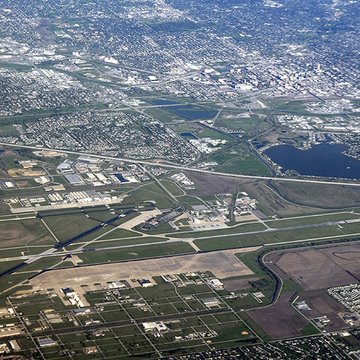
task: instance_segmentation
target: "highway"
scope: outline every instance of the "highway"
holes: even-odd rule
[[[245,175],[219,172],[195,168],[182,165],[171,164],[153,161],[141,160],[137,160],[126,158],[117,157],[74,151],[43,147],[13,144],[11,143],[0,142],[0,146],[6,146],[16,148],[23,148],[33,150],[45,150],[56,151],[60,153],[82,156],[89,156],[95,158],[107,160],[123,161],[129,163],[153,166],[161,167],[175,170],[188,171],[211,175],[243,179],[264,180],[270,180],[283,182],[304,183],[328,185],[336,185],[345,186],[360,187],[360,181],[339,181],[323,180],[304,178],[294,178],[263,176]]]

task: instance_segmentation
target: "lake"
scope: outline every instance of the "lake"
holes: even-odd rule
[[[301,150],[291,145],[280,145],[272,147],[263,152],[275,163],[282,167],[282,171],[293,170],[302,175],[324,177],[328,177],[352,179],[360,179],[360,161],[351,157],[345,155],[342,153],[348,149],[347,145],[341,144],[336,144],[322,143],[311,147],[310,149],[305,150]]]

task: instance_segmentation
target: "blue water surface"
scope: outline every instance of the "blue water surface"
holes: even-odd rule
[[[272,147],[263,152],[274,162],[282,167],[283,172],[289,170],[293,170],[302,175],[324,177],[328,177],[352,179],[360,179],[360,161],[342,153],[348,149],[347,145],[341,144],[334,144],[325,143],[316,145],[306,150],[301,150],[291,145],[280,145]]]

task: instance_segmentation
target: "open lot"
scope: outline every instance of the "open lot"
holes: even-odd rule
[[[10,169],[9,168],[8,173],[11,177],[35,177],[39,176],[46,175],[46,173],[44,170],[40,169]]]
[[[244,277],[246,278],[233,279],[225,280],[223,283],[226,290],[231,292],[246,289],[250,289],[251,287],[250,281],[251,282],[257,281],[261,278],[257,277]]]
[[[75,268],[56,270],[46,272],[31,280],[33,286],[41,288],[56,287],[60,284],[64,284],[70,286],[130,278],[139,278],[149,276],[158,276],[162,275],[192,272],[204,272],[210,270],[219,278],[224,278],[245,275],[251,275],[252,271],[245,266],[230,250],[216,253],[187,255],[169,258],[136,261],[113,264],[107,264],[96,266],[87,266]]]

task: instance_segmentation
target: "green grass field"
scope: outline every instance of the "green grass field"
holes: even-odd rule
[[[168,234],[168,236],[179,238],[200,238],[209,236],[226,235],[256,231],[262,231],[267,229],[263,224],[259,222],[254,223],[242,224],[232,227],[222,229],[218,229],[214,228],[213,230],[193,231],[184,232],[180,233]]]
[[[242,130],[250,137],[257,133],[257,132],[262,131],[267,129],[271,126],[257,115],[253,115],[249,117],[229,118],[220,117],[223,124],[227,127],[231,129],[235,129]]]
[[[195,240],[195,244],[201,249],[206,251],[213,250],[236,248],[247,247],[289,242],[313,239],[318,239],[318,240],[335,237],[339,237],[344,236],[358,232],[360,232],[360,224],[356,224],[356,228],[354,227],[348,230],[344,231],[335,226],[327,226],[315,227],[292,230],[262,232],[257,234],[241,234],[232,236],[215,238],[208,238]]]
[[[146,244],[156,242],[163,242],[167,240],[167,239],[162,238],[158,237],[152,237],[148,236],[150,237],[127,238],[108,241],[101,241],[99,240],[92,243],[84,247],[87,248],[92,249],[96,249],[110,247],[128,246],[133,245]]]
[[[108,233],[101,237],[101,240],[110,239],[121,239],[131,237],[135,237],[139,235],[137,232],[132,231],[120,228],[118,228]]]
[[[270,171],[267,167],[256,155],[251,152],[245,144],[236,144],[232,146],[228,146],[222,150],[215,153],[209,156],[208,161],[215,161],[219,164],[216,168],[217,171],[232,173],[236,174],[259,175],[259,176],[270,175]]]
[[[278,182],[271,182],[271,187],[286,199],[295,203],[313,207],[317,207],[327,209],[334,209],[355,208],[359,206],[360,200],[360,193],[357,188],[348,186],[343,186],[327,184],[295,183],[276,181]]]
[[[294,218],[266,221],[266,224],[272,228],[284,228],[289,227],[306,225],[321,224],[329,222],[334,222],[355,219],[360,219],[360,215],[352,213],[338,213],[336,214],[326,214],[318,216],[310,216],[299,218]]]
[[[143,258],[147,258],[156,257],[179,254],[190,253],[194,253],[195,251],[189,244],[181,242],[175,242],[177,243],[165,244],[160,246],[156,245],[142,246],[125,249],[114,250],[108,251],[101,251],[91,252],[79,255],[80,258],[86,263],[103,263],[115,261],[119,261]]]
[[[174,196],[176,197],[181,196],[183,196],[187,193],[181,189],[176,183],[170,180],[161,180],[161,182],[166,189]]]
[[[151,183],[146,185],[131,192],[132,197],[135,201],[139,202],[148,201],[155,201],[158,208],[162,209],[166,209],[174,207],[175,205],[174,201],[170,199],[169,195],[164,192],[156,183]]]
[[[0,222],[0,248],[6,249],[7,248],[22,246],[24,247],[24,252],[26,249],[26,245],[50,245],[55,244],[55,240],[42,223],[39,219],[26,219],[28,220],[10,221],[4,221]]]
[[[75,236],[98,225],[101,222],[86,217],[85,214],[80,213],[78,214],[65,215],[46,217],[44,220],[47,225],[59,240],[63,241]]]

